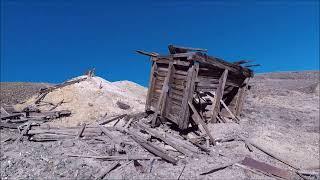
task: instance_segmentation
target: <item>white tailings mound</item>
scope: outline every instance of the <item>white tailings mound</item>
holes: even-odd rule
[[[92,77],[84,81],[61,88],[48,93],[45,97],[42,102],[48,102],[56,104],[63,100],[65,102],[56,108],[55,110],[71,110],[72,116],[54,120],[52,123],[58,126],[76,126],[85,123],[91,123],[100,120],[105,116],[104,120],[109,117],[126,113],[127,114],[144,111],[147,88],[144,87],[129,81],[110,82],[100,77]],[[117,101],[130,106],[130,108],[126,109],[121,108],[117,105]],[[24,104],[16,106],[22,108],[34,101],[35,96]],[[45,105],[43,106],[39,106],[40,110],[49,110],[53,105]],[[84,75],[73,79],[86,77]]]

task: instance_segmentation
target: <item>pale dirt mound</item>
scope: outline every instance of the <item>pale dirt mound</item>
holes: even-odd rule
[[[125,81],[120,81],[112,82],[112,85],[114,85],[120,88],[122,91],[123,92],[131,94],[136,97],[143,99],[146,99],[147,89],[147,88],[135,83],[130,81],[124,80]]]
[[[112,83],[100,77],[93,77],[84,81],[61,88],[53,91],[46,95],[42,102],[48,102],[56,104],[63,100],[65,102],[56,108],[55,110],[69,110],[73,113],[71,116],[55,120],[51,123],[58,126],[77,126],[83,123],[90,123],[98,121],[103,118],[108,118],[112,116],[123,114],[130,114],[135,112],[144,111],[146,88],[127,81]],[[34,96],[25,103],[20,105],[16,105],[16,108],[20,109],[34,102]],[[46,105],[44,106],[39,106],[40,110],[49,110],[53,105]],[[119,102],[123,103],[130,106],[130,108],[126,109],[119,107]],[[85,76],[81,76],[73,79],[81,78]]]

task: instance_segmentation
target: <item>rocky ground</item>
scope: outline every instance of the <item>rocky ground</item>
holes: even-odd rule
[[[302,169],[319,169],[319,72],[287,72],[283,73],[274,73],[257,75],[251,82],[251,90],[248,94],[240,124],[231,123],[215,124],[209,127],[214,137],[218,138],[231,137],[235,135],[241,135],[260,145],[298,167]],[[96,178],[105,168],[110,166],[113,162],[92,159],[88,158],[68,157],[67,154],[106,155],[110,153],[111,144],[89,139],[80,139],[40,143],[25,140],[19,143],[4,140],[19,135],[16,131],[1,129],[1,152],[0,156],[1,166],[1,179],[89,179]],[[138,165],[132,161],[120,161],[121,166],[110,172],[105,178],[116,179],[178,179],[179,175],[181,179],[271,179],[264,175],[259,175],[235,166],[231,166],[220,171],[206,175],[200,174],[220,165],[241,160],[246,156],[268,163],[280,168],[287,169],[292,169],[255,148],[253,152],[249,152],[241,141],[230,141],[232,142],[219,143],[211,149],[210,155],[200,153],[193,157],[184,157],[173,151],[169,147],[162,145],[173,155],[178,155],[179,161],[176,166],[160,160],[137,161],[143,166]],[[1,86],[1,102],[16,103],[11,96],[12,92],[16,95],[25,93],[24,87],[8,86],[4,92]],[[124,147],[125,153],[134,155],[141,154],[153,157],[136,143]],[[131,140],[119,132],[114,131],[113,135],[127,141]],[[39,88],[36,83],[35,88]]]

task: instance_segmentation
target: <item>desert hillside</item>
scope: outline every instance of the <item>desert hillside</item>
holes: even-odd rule
[[[303,170],[312,170],[319,169],[319,135],[320,131],[319,122],[319,85],[320,71],[306,71],[304,72],[289,72],[257,74],[250,82],[251,87],[246,99],[240,123],[221,123],[210,125],[210,130],[214,137],[221,139],[240,135],[247,138],[271,152],[280,156],[291,164]],[[77,158],[65,156],[70,153],[81,154],[106,155],[109,151],[110,143],[102,144],[92,140],[75,140],[44,142],[23,141],[17,144],[7,139],[17,136],[18,132],[14,130],[1,129],[1,179],[32,178],[48,178],[57,177],[67,179],[90,179],[95,178],[102,168],[110,165],[111,161],[98,160],[87,158]],[[248,151],[241,141],[231,141],[218,144],[210,149],[210,155],[199,153],[197,157],[179,157],[183,159],[175,165],[161,161],[142,161],[124,164],[108,174],[108,178],[119,179],[125,178],[134,179],[152,179],[156,178],[177,179],[183,168],[180,179],[267,179],[271,177],[244,170],[236,166],[231,166],[219,171],[205,175],[200,174],[220,165],[242,159],[247,156],[283,169],[291,168],[256,149],[252,152]],[[102,118],[125,113],[129,114],[143,112],[147,89],[129,81],[110,82],[98,77],[49,93],[44,100],[55,104],[62,100],[66,102],[56,109],[70,109],[74,114],[51,124],[62,126],[79,126],[83,123],[93,123],[98,121]],[[7,104],[20,102],[16,107],[24,105],[36,98],[35,92],[40,88],[48,86],[47,84],[27,83],[1,83],[1,103]],[[135,155],[141,153],[149,153],[144,151],[137,145],[126,141],[130,147],[125,146],[126,155]],[[176,153],[168,145],[158,144],[172,153]],[[121,133],[113,135],[121,137]],[[142,167],[149,170],[142,170]]]

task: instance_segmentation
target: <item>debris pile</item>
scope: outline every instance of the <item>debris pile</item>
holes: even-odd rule
[[[89,123],[97,121],[101,119],[110,117],[126,113],[127,114],[143,111],[145,102],[145,98],[146,88],[131,82],[109,82],[99,77],[93,76],[94,77],[80,76],[64,83],[55,86],[40,90],[39,94],[28,100],[24,103],[15,105],[16,110],[21,110],[27,106],[34,106],[42,111],[55,110],[68,110],[72,112],[71,116],[66,117],[50,123],[57,126],[66,127],[78,126],[84,123]],[[134,91],[140,92],[135,94]]]

